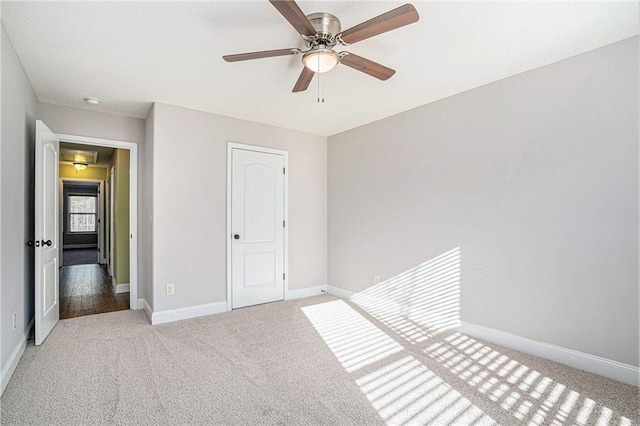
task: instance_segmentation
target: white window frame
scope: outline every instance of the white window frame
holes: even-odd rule
[[[99,230],[99,201],[98,194],[78,193],[67,193],[67,203],[68,207],[67,216],[67,234],[72,235],[97,235]],[[78,214],[89,215],[93,214],[95,217],[95,231],[72,231],[71,226],[71,214]],[[95,202],[96,210],[94,213],[71,213],[71,197],[92,197],[96,198],[96,204]]]

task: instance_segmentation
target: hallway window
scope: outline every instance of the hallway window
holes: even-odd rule
[[[87,233],[96,232],[97,200],[97,196],[75,195],[69,195],[69,229],[71,233]]]

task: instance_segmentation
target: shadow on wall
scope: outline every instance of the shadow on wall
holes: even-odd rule
[[[414,343],[419,343],[443,330],[454,328],[460,326],[460,318],[461,248],[457,247],[419,265],[352,296],[351,300],[401,336]]]
[[[461,249],[455,248],[390,279],[351,297],[350,301],[336,300],[302,308],[304,313],[332,352],[384,421],[389,424],[488,424],[524,422],[535,425],[550,424],[604,424],[629,425],[633,422],[624,415],[637,419],[637,407],[620,406],[613,398],[620,396],[622,400],[635,401],[638,388],[607,380],[599,382],[596,376],[576,370],[571,382],[589,381],[590,397],[582,395],[576,389],[550,378],[558,364],[506,349],[496,350],[472,338],[449,330],[460,324]],[[539,366],[544,374],[528,366],[526,362]]]

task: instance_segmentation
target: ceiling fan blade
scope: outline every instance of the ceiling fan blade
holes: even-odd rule
[[[303,12],[293,0],[269,0],[270,2],[297,31],[302,35],[312,36],[316,34],[316,31],[314,27]]]
[[[365,39],[396,29],[418,21],[419,16],[414,6],[410,4],[406,4],[397,8],[355,26],[348,29],[341,33],[341,38],[345,43],[352,44]]]
[[[354,54],[349,53],[341,58],[340,63],[362,72],[368,74],[381,80],[386,80],[395,74],[395,70],[389,68]]]
[[[223,56],[223,59],[228,62],[233,62],[271,57],[291,55],[295,54],[300,53],[300,50],[295,48],[288,49],[282,49],[262,51],[245,53],[239,54],[227,55]]]
[[[306,67],[304,67],[292,91],[293,93],[304,91],[307,89],[314,76],[315,72]]]

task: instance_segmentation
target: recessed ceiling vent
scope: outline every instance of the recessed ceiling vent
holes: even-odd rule
[[[64,161],[73,162],[93,164],[97,162],[98,152],[96,151],[75,150],[71,149],[61,148],[60,151],[60,161]]]

